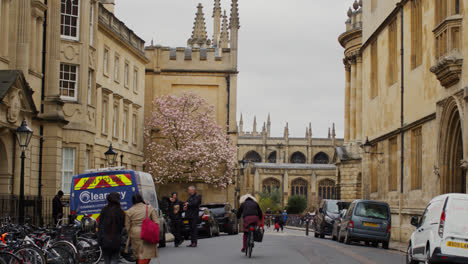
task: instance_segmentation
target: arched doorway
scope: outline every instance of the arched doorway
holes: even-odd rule
[[[459,111],[455,100],[451,99],[446,105],[442,117],[441,131],[439,140],[441,145],[440,151],[440,183],[441,193],[466,193],[466,178],[463,170],[461,166],[461,162],[463,159],[463,146],[462,129]]]
[[[262,162],[262,160],[260,154],[257,152],[252,150],[252,151],[247,152],[247,153],[244,158],[246,161],[254,163],[258,163]]]
[[[276,179],[272,178],[267,178],[269,179],[264,180],[262,185],[262,189],[264,193],[270,193],[273,191],[279,191],[280,185],[280,181]]]
[[[308,192],[308,183],[306,180],[299,178],[301,179],[296,179],[292,181],[291,186],[291,196],[299,195],[307,198]]]
[[[0,138],[0,180],[1,178],[0,185],[0,194],[5,194],[9,192],[9,187],[11,176],[9,169],[9,165],[6,148],[4,144]]]

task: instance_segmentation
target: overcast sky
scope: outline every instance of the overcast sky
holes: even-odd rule
[[[245,130],[252,130],[253,115],[257,115],[257,126],[260,130],[269,112],[271,115],[273,136],[282,136],[286,122],[289,122],[290,137],[303,137],[308,123],[312,123],[314,137],[326,137],[330,126],[335,122],[338,137],[343,137],[344,125],[344,81],[343,50],[336,39],[345,29],[346,13],[353,0],[333,0],[329,1],[309,0],[239,0],[239,8],[241,28],[239,35],[239,49],[238,120],[243,112]],[[192,30],[197,4],[203,3],[208,35],[211,39],[213,34],[212,24],[213,0],[116,0],[116,15],[149,44],[153,38],[155,44],[174,47],[185,47]],[[230,12],[230,0],[222,0],[222,8]]]

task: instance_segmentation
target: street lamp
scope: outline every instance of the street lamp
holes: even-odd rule
[[[21,126],[17,128],[16,133],[18,143],[22,152],[21,155],[21,163],[20,186],[19,209],[19,223],[22,224],[24,223],[24,213],[25,215],[24,208],[24,162],[26,157],[25,155],[25,151],[27,148],[30,142],[33,132],[34,131],[30,128],[28,126],[25,119],[23,119]]]
[[[118,155],[118,153],[113,150],[112,144],[110,144],[109,150],[105,152],[105,154],[108,164],[108,166],[113,167],[115,163]]]
[[[371,152],[372,145],[369,140],[367,136],[366,139],[365,143],[360,145],[360,146],[364,151],[367,154],[372,154],[383,155],[383,153],[379,152]]]

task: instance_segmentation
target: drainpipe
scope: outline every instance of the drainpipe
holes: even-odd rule
[[[230,75],[229,75],[224,78],[226,78],[227,92],[227,131],[229,134],[230,117]]]
[[[399,233],[399,237],[401,241],[402,227],[402,208],[404,189],[404,166],[405,162],[404,158],[405,142],[404,137],[405,135],[403,127],[404,127],[404,0],[400,4],[400,13],[401,19],[400,23],[401,27],[401,50],[400,54],[401,58],[401,90],[400,94],[401,104],[400,129],[401,145],[401,174],[399,207],[399,226],[400,224]]]

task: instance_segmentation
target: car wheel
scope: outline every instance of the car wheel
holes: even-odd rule
[[[216,225],[216,236],[220,236],[220,230],[218,225]]]
[[[314,237],[317,238],[319,237],[319,233],[316,232],[318,231],[314,231]]]
[[[431,263],[431,256],[430,251],[430,247],[429,244],[426,248],[426,258],[424,263],[428,264]]]
[[[379,243],[377,242],[372,242],[372,246],[376,248],[378,247]]]
[[[406,257],[406,263],[409,264],[415,264],[420,262],[415,261],[413,258],[411,244],[408,247]]]
[[[344,241],[344,243],[349,245],[350,243],[351,245],[351,240],[349,236],[349,231],[348,231],[345,236]]]
[[[208,230],[207,238],[208,237],[209,238],[213,237],[213,228],[211,225]]]

